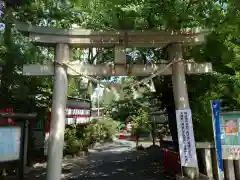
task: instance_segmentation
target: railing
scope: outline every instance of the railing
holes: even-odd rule
[[[204,174],[210,179],[216,179],[218,180],[218,175],[217,177],[218,172],[217,159],[215,147],[213,143],[205,142],[198,142],[197,144],[196,142],[196,147],[201,153],[201,157],[203,162],[204,168]],[[240,160],[224,160],[224,168],[225,180],[240,180]]]
[[[221,180],[219,179],[218,178],[218,169],[216,152],[214,144],[209,142],[197,142],[196,145],[198,152],[200,152],[199,156],[199,162],[202,162],[203,166],[201,170],[203,170],[203,171],[200,178],[198,179],[208,179]],[[180,172],[181,169],[180,165],[179,154],[176,152],[170,150],[164,149],[164,164],[165,172],[170,173],[175,173]],[[225,180],[240,180],[240,160],[224,160],[224,168]],[[178,176],[177,175],[177,179],[187,179],[182,177]],[[176,172],[172,172],[175,167]]]

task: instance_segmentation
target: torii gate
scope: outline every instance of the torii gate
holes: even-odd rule
[[[168,51],[169,61],[175,61],[161,74],[166,75],[172,75],[172,79],[175,105],[177,110],[189,110],[189,104],[186,84],[185,73],[192,74],[212,72],[212,67],[210,63],[204,63],[198,64],[191,62],[182,62],[182,46],[195,45],[204,42],[204,37],[207,32],[196,29],[186,30],[175,32],[166,31],[162,32],[140,31],[141,32],[127,31],[101,32],[83,29],[75,29],[71,30],[41,27],[33,26],[22,23],[16,22],[16,26],[18,30],[28,33],[30,41],[36,44],[46,46],[51,46],[55,47],[55,57],[54,64],[42,65],[36,64],[24,65],[23,70],[23,75],[34,76],[41,76],[54,75],[55,79],[54,84],[52,107],[51,132],[49,138],[47,172],[47,180],[61,180],[61,175],[62,153],[64,140],[65,118],[65,112],[67,97],[67,89],[68,85],[67,74],[72,75],[79,75],[79,73],[86,75],[109,76],[126,76],[130,75],[139,76],[145,76],[150,75],[166,66],[165,64],[145,65],[133,65],[130,67],[126,66],[125,56],[123,52],[124,48],[131,47],[162,47],[169,44]],[[114,66],[110,67],[106,65],[87,65],[81,64],[68,66],[70,55],[70,46],[86,48],[93,47],[111,47],[115,48],[115,59]],[[190,136],[193,144],[191,144],[192,155],[191,159],[194,163],[192,165],[182,164],[184,174],[191,179],[198,178],[199,174],[197,162],[195,143],[192,124],[192,118],[188,120]],[[182,134],[179,134],[179,144],[183,144],[182,139]],[[180,155],[184,157],[184,152],[180,151]],[[178,126],[178,132],[183,130]]]

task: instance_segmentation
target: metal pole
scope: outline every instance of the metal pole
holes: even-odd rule
[[[21,145],[20,149],[21,147],[20,152],[20,162],[18,172],[18,180],[24,180],[24,175],[25,167],[24,160],[25,142],[26,138],[25,140],[26,127],[25,129],[26,125],[26,121],[24,119],[21,125]]]
[[[67,100],[67,89],[68,85],[67,74],[65,67],[62,63],[67,63],[69,60],[69,44],[57,44],[55,51],[55,68],[54,85],[52,103],[51,117],[50,128],[50,132],[48,146],[48,150],[47,173],[47,180],[61,180],[62,161],[63,151],[64,140],[65,120],[65,116],[66,112],[65,112]]]
[[[179,62],[173,64],[172,67],[172,78],[173,90],[175,105],[176,110],[180,110],[189,109],[189,103],[187,90],[185,74],[184,62],[178,60],[182,60],[182,47],[180,43],[170,44],[167,50],[169,58],[172,62],[174,60]],[[199,177],[199,173],[198,168],[194,167],[188,167],[182,166],[184,176],[185,176],[191,179],[194,179]],[[195,152],[193,152],[192,156],[197,158],[196,154],[196,150]],[[183,137],[179,137],[181,138],[178,138],[179,143],[179,145],[182,138],[183,140]],[[192,126],[188,128],[191,130]]]
[[[24,166],[28,165],[27,164],[28,154],[28,140],[29,132],[28,134],[29,130],[29,123],[27,119],[26,121],[24,129],[25,127],[25,135],[24,150]]]

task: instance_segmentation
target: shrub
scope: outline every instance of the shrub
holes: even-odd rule
[[[75,135],[76,133],[76,129],[74,125],[72,126],[67,126],[65,131],[64,140],[65,138],[64,147],[64,153],[65,155],[69,155],[69,154],[71,155],[76,154],[79,149],[80,149],[80,145],[78,141],[78,140]]]
[[[139,138],[141,134],[148,132],[150,132],[150,124],[148,118],[148,113],[142,109],[139,109],[137,113],[137,115],[133,116],[132,117],[132,131],[134,135],[135,133],[136,139],[136,146],[138,146]]]
[[[104,118],[101,122],[100,120],[99,122],[101,128],[101,130],[103,137],[102,135],[101,140],[111,140],[117,131],[119,124],[119,122],[115,121],[109,117]]]
[[[86,151],[97,142],[103,141],[111,139],[115,134],[117,130],[118,124],[117,122],[108,117],[103,118],[105,119],[97,120],[93,120],[92,122],[85,126],[79,125],[73,125],[67,126],[65,133],[65,139],[64,154],[69,154],[73,155],[78,153],[80,151]]]

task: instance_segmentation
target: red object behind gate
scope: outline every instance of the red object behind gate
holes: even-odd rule
[[[164,171],[167,173],[171,174],[175,174],[181,172],[181,167],[179,153],[177,152],[171,151],[167,149],[163,149],[164,155]]]
[[[1,125],[14,124],[15,122],[16,121],[12,118],[9,118],[5,119],[1,119],[0,123]],[[13,108],[3,108],[5,109],[0,109],[0,112],[3,113],[10,113],[14,114]]]
[[[120,134],[122,135],[119,135],[119,139],[122,140],[124,139],[124,135]]]

